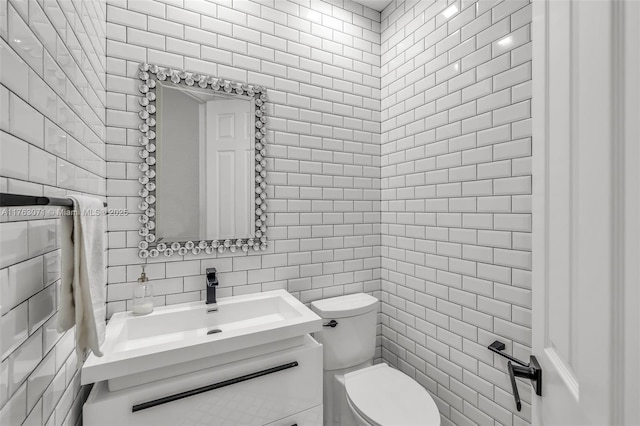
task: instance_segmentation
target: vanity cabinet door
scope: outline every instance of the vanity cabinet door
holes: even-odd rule
[[[85,426],[106,425],[156,426],[167,425],[176,426],[180,425],[261,426],[322,404],[322,346],[307,336],[305,344],[294,348],[146,384],[110,393],[104,381],[96,384],[84,406],[83,417]]]
[[[320,405],[304,411],[268,424],[267,426],[323,426],[323,405]]]

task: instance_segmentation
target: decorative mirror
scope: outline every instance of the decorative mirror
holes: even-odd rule
[[[144,173],[139,179],[142,186],[139,192],[141,201],[139,257],[143,258],[165,256],[234,251],[266,250],[266,129],[266,88],[199,74],[141,63],[139,69],[140,113],[140,171]]]

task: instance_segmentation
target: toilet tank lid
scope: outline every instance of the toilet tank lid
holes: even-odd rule
[[[378,299],[370,295],[362,293],[348,295],[319,300],[311,302],[311,307],[313,311],[323,318],[341,318],[354,316],[369,312],[377,309],[378,305]]]

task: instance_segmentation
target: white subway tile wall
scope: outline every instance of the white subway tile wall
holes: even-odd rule
[[[530,354],[531,302],[530,280],[531,260],[531,121],[531,5],[529,0],[448,0],[424,1],[393,2],[381,15],[381,156],[382,358],[418,380],[432,393],[443,416],[443,424],[518,425],[530,423],[530,387],[522,383],[523,411],[516,412],[504,361],[485,348],[496,339],[506,342],[508,352],[526,360]]]
[[[137,257],[138,232],[139,143],[136,69],[141,61],[262,85],[268,88],[268,161],[269,249],[265,252],[212,255],[162,257],[146,261],[157,306],[204,299],[206,267],[218,268],[220,297],[285,288],[305,303],[322,298],[363,291],[380,296],[380,14],[353,2],[291,1],[127,1],[107,1],[107,189],[109,206],[129,209],[131,216],[109,219],[108,315],[130,308],[133,287],[144,262]]]
[[[73,192],[90,194],[106,200],[105,122],[106,86],[106,1],[34,1],[2,0],[0,8],[0,191],[33,195],[63,196]],[[60,276],[59,212],[51,208],[0,208],[0,424],[76,425],[88,390],[80,387],[78,365],[74,347],[74,330],[59,335],[56,329],[57,311],[57,292]]]
[[[382,299],[377,355],[415,378],[433,394],[446,424],[519,425],[530,422],[530,388],[521,385],[523,412],[515,412],[504,362],[485,348],[495,339],[504,340],[510,353],[526,360],[530,352],[531,150],[530,110],[531,88],[530,0],[448,0],[394,1],[381,14],[351,1],[279,0],[188,1],[184,0],[29,1],[3,0],[0,9],[0,191],[55,196],[77,191],[107,198],[111,208],[127,208],[132,215],[108,217],[108,315],[130,308],[132,290],[143,262],[137,257],[138,151],[136,67],[142,61],[265,85],[269,91],[269,246],[268,252],[148,259],[146,271],[153,284],[157,306],[203,299],[204,270],[212,265],[219,270],[222,296],[286,288],[304,302],[354,292],[366,291]],[[58,227],[55,215],[40,209],[35,217],[0,214],[0,424],[75,424],[86,394],[79,385],[73,333],[57,334],[55,293],[60,277]]]

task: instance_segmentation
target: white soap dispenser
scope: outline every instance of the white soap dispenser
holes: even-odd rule
[[[133,315],[145,315],[151,313],[153,310],[153,297],[150,284],[145,272],[145,267],[143,264],[141,276],[137,279],[138,282],[134,290],[132,311]]]

